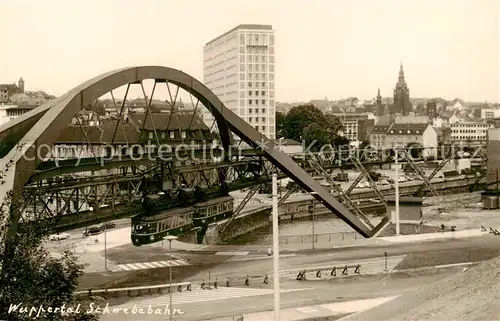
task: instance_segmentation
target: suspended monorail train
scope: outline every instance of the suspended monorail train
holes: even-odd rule
[[[149,244],[161,241],[167,236],[172,235],[177,236],[185,233],[198,226],[203,234],[210,223],[216,222],[230,217],[233,213],[234,201],[233,197],[229,196],[222,196],[204,201],[200,201],[190,205],[166,210],[157,210],[162,200],[162,195],[147,195],[144,200],[145,213],[137,215],[132,217],[132,228],[131,237],[133,245],[138,246]],[[185,196],[185,193],[180,194]]]

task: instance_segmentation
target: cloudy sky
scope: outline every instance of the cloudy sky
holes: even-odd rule
[[[439,96],[451,99],[458,97],[474,101],[499,101],[500,84],[499,43],[499,6],[496,0],[212,0],[50,0],[16,1],[0,0],[0,83],[11,83],[23,76],[28,90],[41,89],[59,95],[86,80],[109,70],[134,65],[163,65],[183,70],[202,80],[202,52],[204,43],[241,23],[272,24],[276,34],[276,96],[279,101],[300,101],[325,98],[334,99],[351,96],[367,99],[374,97],[379,87],[384,96],[391,96],[402,60],[412,97],[432,97]]]

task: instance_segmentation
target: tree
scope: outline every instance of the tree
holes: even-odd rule
[[[325,125],[325,118],[322,112],[313,105],[302,105],[300,106],[294,107],[290,110],[286,116],[284,127],[284,137],[298,141],[302,141],[303,131],[309,124],[316,123],[323,125]]]
[[[65,251],[60,258],[52,258],[50,254],[41,244],[50,232],[48,228],[41,223],[35,223],[23,226],[23,232],[17,234],[15,241],[7,242],[4,230],[1,236],[0,241],[8,245],[3,247],[0,253],[0,259],[2,263],[0,267],[0,319],[18,321],[33,320],[35,315],[17,310],[9,313],[9,309],[20,303],[23,308],[40,307],[75,307],[73,294],[77,287],[78,279],[83,273],[84,265],[77,263],[77,259],[71,251]],[[41,313],[37,320],[66,321],[85,321],[98,320],[97,316],[86,313],[88,306],[83,305],[80,309],[80,313],[73,313],[65,315],[59,313]],[[10,204],[10,198],[0,206],[0,214],[4,217],[10,217],[9,211],[15,207]]]
[[[303,138],[306,142],[307,145],[314,143],[312,150],[318,150],[322,146],[327,145],[331,143],[331,135],[325,127],[318,123],[312,123],[304,128],[303,133]]]
[[[283,132],[283,136],[287,138],[299,141],[305,140],[307,145],[314,144],[311,150],[317,150],[321,148],[321,146],[328,144],[339,145],[344,145],[350,143],[347,139],[338,135],[338,131],[342,129],[342,124],[339,118],[333,115],[324,115],[319,109],[312,105],[303,105],[292,108],[285,118]]]
[[[276,112],[275,118],[276,122],[276,138],[282,138],[284,134],[285,124],[286,119],[286,115],[280,112]]]

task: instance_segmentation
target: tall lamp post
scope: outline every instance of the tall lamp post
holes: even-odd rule
[[[309,194],[313,196],[312,205],[312,250],[315,250],[315,210],[316,200],[315,195],[317,195],[317,192],[312,192]]]
[[[173,319],[172,297],[172,247],[172,241],[177,239],[177,237],[175,236],[170,235],[165,237],[165,238],[169,243],[169,284],[170,288],[169,295],[169,320],[172,321]]]
[[[274,321],[281,321],[280,314],[280,300],[279,259],[279,239],[278,210],[278,203],[277,180],[277,175],[273,173],[272,178],[272,209],[273,245],[273,278],[274,300]]]
[[[395,185],[395,212],[396,235],[400,235],[400,222],[399,217],[400,219],[399,202],[399,168],[398,159],[399,157],[398,150],[396,147],[395,152],[395,174],[396,178]]]
[[[107,225],[108,224],[104,223],[104,249],[105,271],[108,272],[107,261]]]

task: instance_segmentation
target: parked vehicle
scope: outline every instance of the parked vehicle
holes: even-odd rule
[[[90,227],[84,232],[84,236],[95,235],[97,235],[103,232],[104,229],[103,228],[101,225],[95,225]]]
[[[50,241],[58,241],[62,240],[69,239],[70,235],[67,233],[62,233],[58,234],[50,235],[49,238]]]
[[[102,230],[107,229],[111,229],[116,227],[116,224],[112,222],[107,222],[103,224],[99,224],[98,226],[100,226]]]
[[[388,180],[382,179],[384,180],[379,180],[377,183],[382,186],[386,186],[391,184]]]

